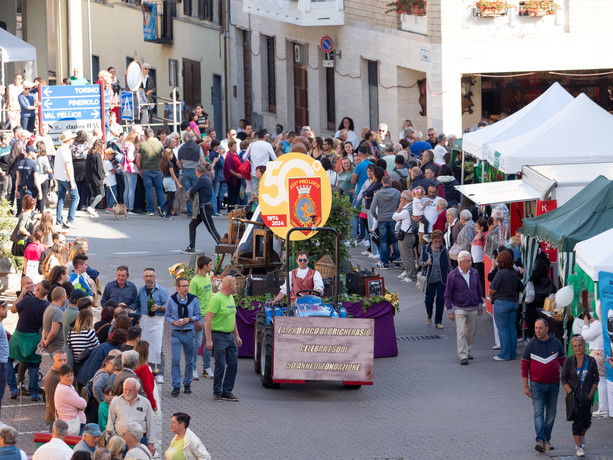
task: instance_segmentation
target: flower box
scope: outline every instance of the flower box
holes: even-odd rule
[[[426,15],[426,11],[425,7],[415,6],[411,6],[410,10],[410,14],[418,16],[424,16]]]
[[[500,16],[505,15],[507,11],[506,7],[502,8],[480,8],[482,17],[496,17]]]
[[[528,0],[519,2],[519,15],[522,16],[541,17],[549,15],[555,15],[560,6],[551,0]]]

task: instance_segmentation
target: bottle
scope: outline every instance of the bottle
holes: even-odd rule
[[[148,316],[151,317],[152,317],[156,314],[154,313],[156,312],[152,311],[152,308],[155,304],[154,300],[152,296],[152,293],[150,293],[149,296],[147,303]]]
[[[217,274],[219,270],[219,266],[220,260],[219,254],[218,253],[215,259],[214,266],[213,265],[214,274]]]

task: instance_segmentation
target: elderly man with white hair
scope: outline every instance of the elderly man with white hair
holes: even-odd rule
[[[52,432],[52,438],[48,443],[44,444],[37,449],[33,456],[33,460],[69,460],[72,458],[73,452],[71,448],[66,444],[64,440],[68,432],[68,424],[62,420],[56,420],[53,425]]]
[[[138,441],[147,446],[152,455],[156,454],[153,442],[148,442],[148,438],[154,439],[153,433],[154,413],[151,405],[147,398],[139,395],[138,393],[141,387],[140,382],[135,378],[127,378],[123,384],[123,394],[113,399],[109,407],[109,412],[106,430],[116,434],[123,435],[125,427],[132,423],[136,423],[140,427],[142,434]]]
[[[483,298],[479,275],[476,269],[472,268],[472,261],[471,254],[467,251],[461,251],[458,255],[458,267],[451,271],[447,278],[445,293],[445,305],[448,311],[449,320],[456,322],[457,342],[458,357],[461,365],[467,365],[472,358],[470,351],[473,345],[477,319],[483,312]]]

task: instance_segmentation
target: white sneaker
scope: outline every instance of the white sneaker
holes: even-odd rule
[[[203,376],[208,379],[212,379],[214,378],[214,374],[211,368],[208,368],[204,371]]]
[[[576,445],[576,456],[579,457],[585,457],[585,453],[583,447],[580,445]]]
[[[155,378],[156,383],[160,384],[164,384],[164,379],[163,375],[157,375]]]
[[[86,211],[93,217],[99,217],[99,215],[95,210],[95,209],[90,206],[86,208]]]
[[[361,255],[367,256],[370,255],[370,251],[366,250],[364,251],[363,252],[362,250]]]
[[[366,239],[364,239],[360,244],[365,247],[368,247],[370,245],[370,241]]]
[[[401,279],[406,277],[406,271],[403,271],[399,276],[398,274],[397,278],[403,280]]]
[[[493,347],[492,345],[492,350],[500,350],[501,348],[501,346],[496,344]]]
[[[194,369],[193,372],[193,380],[199,380],[199,376],[197,370]]]
[[[405,277],[399,281],[402,283],[407,284],[413,283],[413,280],[409,279],[411,278]]]
[[[371,254],[370,253],[369,258],[378,259],[379,259],[379,255],[377,254],[373,254],[375,253]]]

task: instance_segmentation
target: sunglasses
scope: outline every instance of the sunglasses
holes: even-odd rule
[[[302,259],[298,259],[298,262],[306,262],[309,260],[305,258],[300,258]]]

